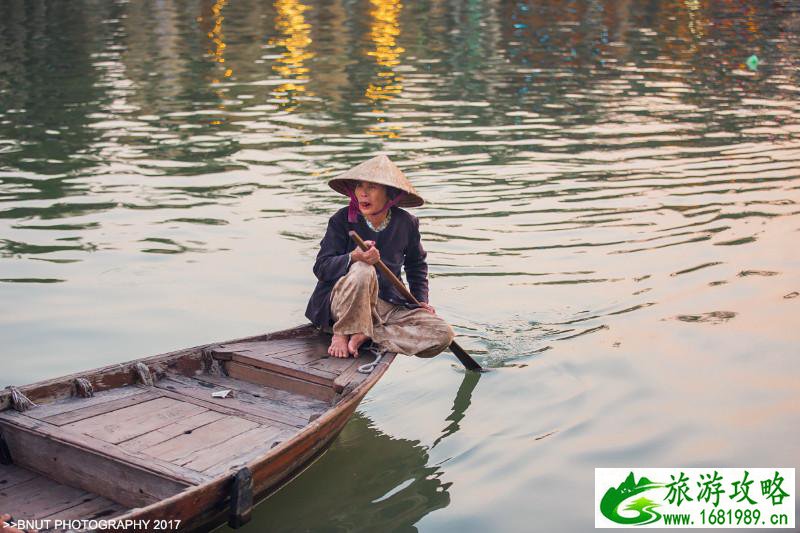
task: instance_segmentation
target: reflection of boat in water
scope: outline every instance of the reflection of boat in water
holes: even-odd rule
[[[324,451],[346,423],[363,397],[385,372],[395,355],[387,353],[370,375],[357,372],[363,360],[327,358],[328,337],[308,325],[290,330],[225,343],[197,347],[46,381],[0,393],[0,510],[24,520],[70,520],[115,519],[121,521],[168,520],[169,529],[205,529],[228,518],[238,526],[248,520],[252,503],[269,495]],[[370,461],[370,451],[366,450],[346,463]],[[386,473],[375,456],[374,475]],[[391,449],[398,444],[374,443]]]
[[[271,531],[414,531],[413,526],[429,513],[447,507],[451,501],[448,489],[452,483],[443,481],[444,471],[441,465],[429,465],[429,448],[416,441],[391,437],[377,429],[369,418],[356,411],[338,439],[310,469],[256,508],[253,513],[252,527]],[[470,402],[471,395],[481,376],[478,372],[467,372],[456,395],[451,412],[447,419],[449,423],[435,443],[456,432]]]
[[[334,444],[304,475],[297,478],[254,510],[252,526],[261,527],[266,531],[405,531],[429,513],[449,505],[448,484],[440,480],[443,473],[439,466],[428,466],[427,448],[414,441],[394,438],[376,429],[368,418],[360,413],[355,413]]]

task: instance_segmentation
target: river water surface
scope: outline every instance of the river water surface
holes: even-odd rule
[[[800,5],[791,1],[434,0],[44,1],[3,0],[0,32],[0,385],[20,384],[170,350],[299,325],[314,282],[311,267],[329,215],[346,203],[324,181],[374,154],[385,153],[400,165],[427,201],[419,215],[431,273],[431,302],[455,327],[461,344],[493,372],[466,376],[450,353],[428,361],[399,357],[327,454],[279,494],[258,507],[247,531],[586,531],[593,528],[594,467],[800,467],[800,73]]]

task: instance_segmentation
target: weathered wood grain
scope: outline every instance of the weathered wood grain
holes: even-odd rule
[[[49,416],[41,416],[45,413],[38,413],[38,408],[29,411],[28,416],[59,426],[68,424],[127,407],[137,405],[160,397],[156,391],[135,387],[126,387],[123,389],[130,389],[137,390],[138,394],[126,395],[117,399],[113,399],[103,402],[96,402],[85,407],[71,410]],[[77,399],[75,401],[79,403],[84,399]]]
[[[202,474],[153,458],[125,451],[113,445],[86,435],[75,434],[17,413],[3,412],[0,416],[0,427],[3,431],[16,464],[47,476],[56,481],[87,490],[127,506],[141,506],[165,498],[182,490],[187,486],[207,482],[208,478]]]
[[[353,358],[341,358],[331,357],[321,358],[315,361],[310,362],[307,366],[321,371],[325,371],[337,376],[338,376],[352,367],[367,363],[373,360],[373,357],[363,356],[365,357]]]
[[[136,385],[132,385],[109,390],[97,392],[91,398],[72,397],[66,398],[47,404],[40,405],[26,412],[27,415],[38,419],[43,420],[80,409],[84,409],[133,396],[140,395],[146,393],[147,389]]]
[[[281,353],[276,356],[302,364],[311,360],[324,357],[328,357],[328,349],[330,342],[329,338],[323,339],[316,338],[306,340],[303,345],[303,350],[294,354]]]
[[[212,410],[238,416],[262,424],[283,424],[287,427],[302,427],[308,419],[291,412],[274,407],[269,404],[250,400],[245,396],[224,399],[211,397],[211,390],[201,386],[194,380],[173,375],[159,382],[158,387],[166,395]]]
[[[367,379],[368,374],[365,374],[358,372],[358,367],[362,364],[366,364],[360,359],[354,359],[350,364],[334,381],[333,389],[338,393],[341,393],[344,389],[346,387],[351,384],[357,384]]]
[[[266,403],[275,407],[280,410],[285,410],[296,414],[301,418],[311,411],[325,410],[329,408],[328,403],[284,390],[268,387],[224,376],[201,375],[190,378],[202,382],[206,382],[213,385],[218,389],[231,389],[237,391],[239,398],[250,398],[254,401]]]
[[[185,467],[193,470],[204,472],[208,469],[222,465],[228,465],[233,461],[255,450],[261,453],[266,453],[270,450],[274,439],[282,433],[282,429],[275,427],[265,427],[261,426],[239,434],[225,441],[223,445],[207,447],[196,451],[180,464]]]
[[[41,476],[35,477],[10,489],[0,488],[0,501],[4,503],[2,508],[12,510],[15,517],[24,517],[32,519],[38,519],[78,505],[93,496],[86,491],[54,482]]]
[[[272,357],[252,354],[248,352],[242,353],[234,353],[232,357],[233,361],[281,374],[316,383],[326,386],[331,386],[336,375],[323,369],[319,369],[312,367],[299,365]]]
[[[284,442],[296,434],[296,431],[284,431],[270,436],[258,446],[250,449],[237,450],[237,455],[229,457],[215,465],[213,465],[203,471],[203,473],[213,477],[234,469],[234,470],[245,465],[270,451],[274,445]]]
[[[307,350],[301,350],[299,351],[285,354],[279,353],[273,358],[289,363],[301,366],[318,361],[324,357],[327,357],[327,354],[324,355],[312,353]]]
[[[256,423],[237,417],[229,416],[201,427],[188,434],[183,434],[154,446],[143,449],[141,453],[182,466],[196,458],[196,452],[221,444],[240,434],[260,426]]]
[[[328,401],[333,398],[334,393],[333,388],[308,381],[267,371],[232,361],[224,363],[229,376],[235,378],[271,387],[279,388],[321,400]]]
[[[169,425],[149,432],[120,443],[119,446],[125,450],[132,452],[137,452],[164,442],[179,435],[190,433],[199,428],[208,424],[224,418],[228,415],[214,411],[206,410],[195,415],[176,421]]]
[[[288,341],[274,341],[254,342],[230,344],[225,344],[214,347],[211,350],[213,355],[231,355],[236,353],[251,352],[261,355],[272,355],[284,353],[293,353],[306,348],[306,344],[302,341],[286,340]]]
[[[160,397],[148,401],[61,426],[66,430],[82,433],[110,443],[116,444],[154,430],[161,428],[181,419],[201,413],[207,409],[191,403],[179,401],[172,398]]]
[[[10,465],[0,465],[0,489],[8,489],[16,485],[30,480],[38,476],[36,473],[12,464]]]
[[[41,517],[42,519],[59,520],[76,520],[109,519],[126,511],[127,507],[122,506],[105,498],[88,493],[82,502],[72,507]]]
[[[108,517],[124,512],[126,508],[95,494],[83,490],[65,486],[32,471],[15,466],[0,467],[0,509],[4,512],[11,512],[16,519],[59,519],[64,520]]]

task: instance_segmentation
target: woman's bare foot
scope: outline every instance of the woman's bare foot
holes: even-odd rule
[[[358,351],[361,345],[369,339],[369,337],[362,333],[356,333],[351,336],[347,346],[349,353],[355,357],[358,357]]]
[[[334,357],[345,358],[349,356],[348,347],[348,343],[349,337],[345,335],[334,334],[332,338],[331,343],[328,349],[328,354]]]

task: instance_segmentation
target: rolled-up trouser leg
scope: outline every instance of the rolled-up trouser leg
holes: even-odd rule
[[[378,298],[376,309],[381,321],[375,325],[373,340],[387,350],[419,357],[432,357],[444,351],[450,344],[454,337],[454,332],[447,322],[437,315],[432,314],[422,309],[408,309],[402,306],[396,306]]]
[[[371,338],[373,337],[373,324],[378,320],[375,308],[378,298],[378,283],[375,268],[363,262],[355,262],[350,267],[348,273],[337,281],[332,291],[331,300],[331,311],[335,322],[333,326],[333,333],[340,335],[350,335],[361,332]]]

